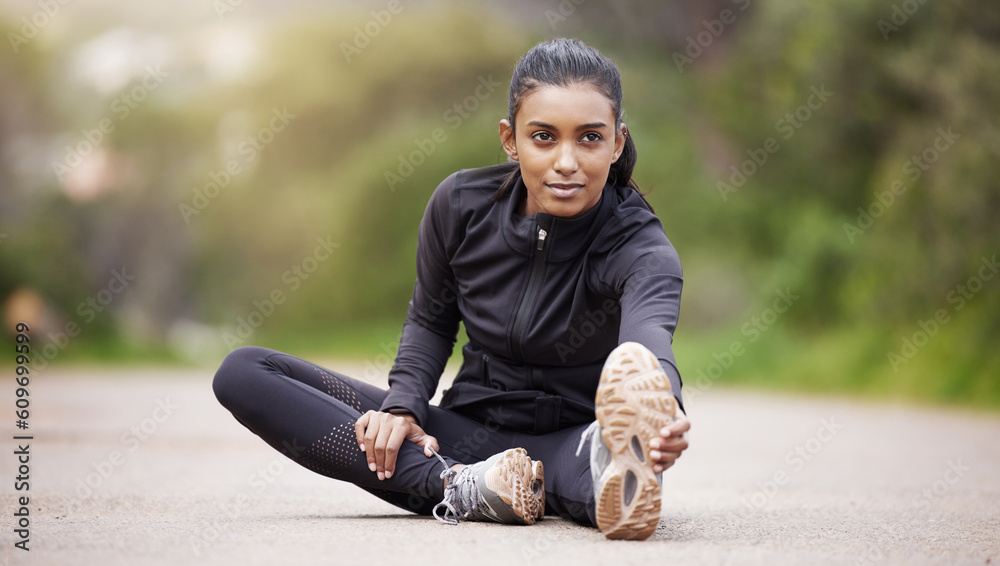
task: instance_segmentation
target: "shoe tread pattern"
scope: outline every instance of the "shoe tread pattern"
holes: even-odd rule
[[[541,461],[533,462],[523,448],[508,449],[499,460],[485,474],[486,486],[501,498],[525,524],[531,525],[544,514],[544,468]],[[540,487],[536,496],[535,487]]]
[[[610,539],[646,539],[654,532],[659,523],[660,511],[660,486],[650,464],[648,441],[658,435],[659,429],[673,421],[676,413],[676,401],[671,392],[670,382],[653,354],[639,343],[626,343],[615,349],[606,363],[596,395],[597,417],[605,445],[612,453],[612,460],[602,477],[607,478],[597,501],[597,520],[599,529]],[[626,506],[624,485],[626,474],[630,469],[637,479],[636,491],[630,503]],[[641,461],[631,447],[631,440],[634,435],[639,440],[643,453]]]

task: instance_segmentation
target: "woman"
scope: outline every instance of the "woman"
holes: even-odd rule
[[[354,484],[395,505],[453,523],[459,518],[531,525],[547,512],[599,527],[606,537],[646,539],[657,528],[660,509],[660,474],[686,450],[689,425],[681,410],[680,379],[670,346],[678,315],[682,280],[679,260],[661,225],[631,177],[637,151],[623,122],[620,73],[612,62],[578,40],[558,39],[537,45],[519,60],[511,80],[508,118],[500,121],[499,136],[510,163],[455,173],[443,181],[430,198],[418,234],[417,279],[387,391],[278,352],[251,346],[230,353],[214,379],[218,400],[255,434],[306,468]],[[438,407],[429,405],[463,320],[469,337],[460,371]]]

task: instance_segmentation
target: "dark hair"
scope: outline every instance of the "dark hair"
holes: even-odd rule
[[[593,48],[576,39],[559,38],[537,44],[521,58],[514,68],[510,84],[508,100],[508,119],[513,130],[516,115],[525,97],[534,89],[541,86],[559,86],[564,87],[582,83],[591,84],[607,97],[612,104],[615,117],[615,130],[621,125],[623,116],[621,77],[618,69],[614,63]],[[631,176],[637,160],[637,151],[631,136],[626,130],[625,144],[621,156],[610,166],[609,181],[616,186],[627,186],[644,196]],[[520,167],[512,169],[492,198],[495,202],[502,199],[515,185],[520,175]]]

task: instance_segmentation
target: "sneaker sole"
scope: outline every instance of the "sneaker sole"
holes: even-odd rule
[[[596,396],[596,414],[605,446],[611,451],[612,460],[602,475],[603,486],[597,500],[596,519],[599,528],[608,539],[646,539],[655,531],[659,523],[661,503],[660,485],[650,463],[649,440],[660,435],[659,430],[673,421],[676,414],[676,401],[672,394],[669,379],[662,370],[656,357],[641,344],[629,342],[621,345],[611,353],[603,369]],[[630,485],[629,474],[635,479],[634,490]],[[626,501],[630,491],[632,497]]]
[[[545,505],[544,482],[544,468],[541,461],[532,461],[523,448],[508,449],[499,460],[485,473],[486,487],[500,497],[503,502],[508,505],[523,523],[530,525],[543,516]]]

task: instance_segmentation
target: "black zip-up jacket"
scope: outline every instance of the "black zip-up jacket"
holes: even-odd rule
[[[633,189],[606,185],[598,204],[578,218],[566,219],[543,213],[522,217],[516,207],[527,191],[520,179],[506,197],[494,203],[491,197],[515,164],[460,171],[446,178],[432,194],[418,231],[417,278],[395,363],[389,375],[390,390],[380,409],[392,412],[409,411],[422,423],[456,339],[459,322],[464,321],[469,341],[463,348],[464,361],[452,387],[444,392],[440,406],[507,428],[540,434],[595,420],[595,394],[604,360],[617,345],[630,340],[643,344],[657,356],[680,403],[681,380],[670,344],[678,319],[682,281],[680,261],[659,220]]]

